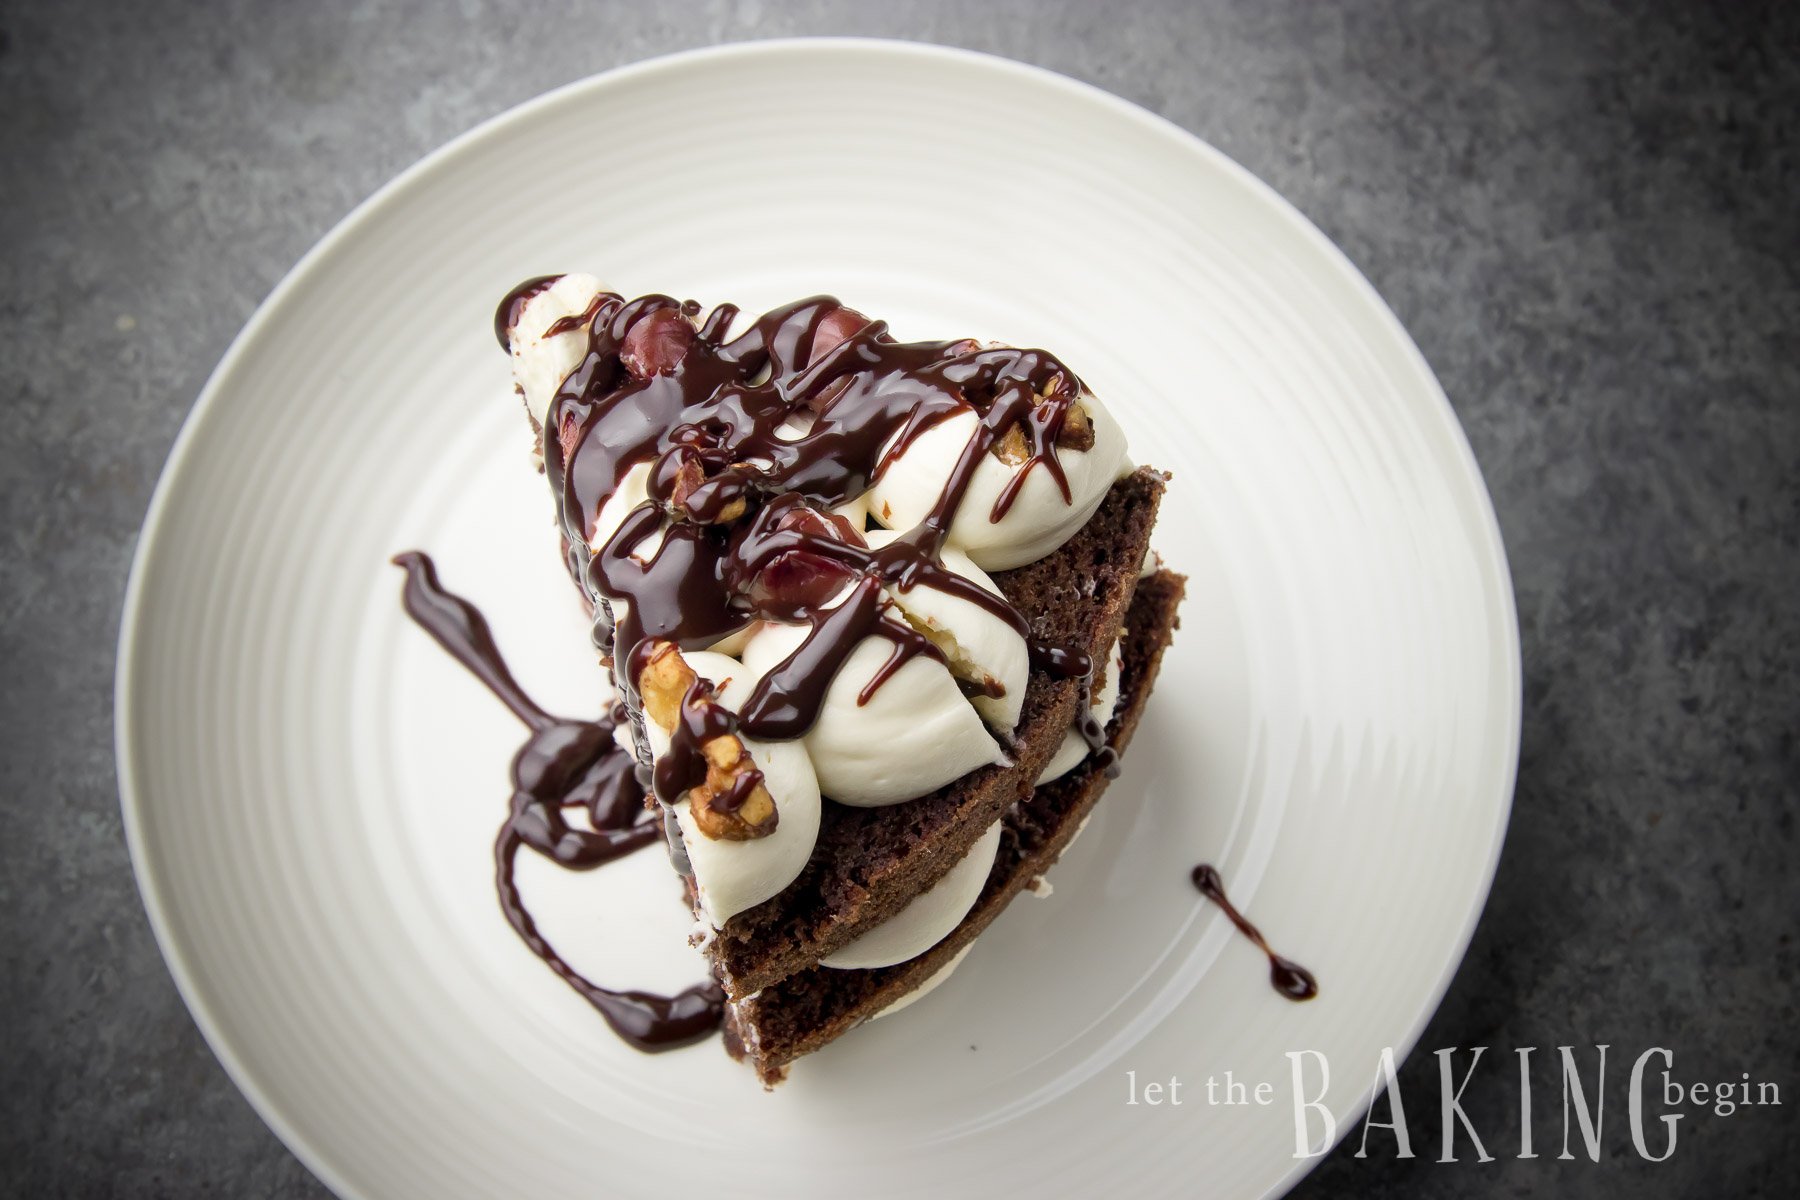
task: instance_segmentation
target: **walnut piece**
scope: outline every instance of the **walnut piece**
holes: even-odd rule
[[[1055,440],[1055,447],[1076,452],[1084,452],[1092,449],[1095,443],[1095,432],[1089,413],[1079,400],[1071,400],[1066,409],[1062,425]],[[1018,466],[1026,462],[1032,453],[1021,421],[1013,424],[993,443],[992,452],[1008,465]]]
[[[1095,444],[1096,436],[1091,419],[1085,407],[1077,400],[1070,403],[1065,414],[1064,421],[1055,443],[1060,448],[1078,452],[1090,451]]]
[[[743,741],[731,733],[708,737],[699,748],[706,765],[705,779],[686,793],[694,825],[708,838],[736,841],[752,840],[771,834],[778,825],[778,809]],[[684,704],[714,704],[709,686],[695,687],[699,679],[672,642],[660,644],[639,676],[638,688],[646,717],[674,739],[681,723]]]
[[[665,642],[657,647],[639,677],[638,686],[645,715],[666,733],[672,734],[679,719],[680,706],[689,688],[697,677],[682,657],[673,643]]]
[[[741,495],[734,496],[724,504],[716,515],[709,516],[694,510],[690,503],[709,481],[698,457],[689,457],[682,460],[676,471],[670,495],[670,502],[678,518],[696,520],[709,524],[729,524],[741,518],[748,510],[747,500]]]
[[[1023,431],[1022,422],[1014,422],[993,445],[993,453],[1008,465],[1015,466],[1023,464],[1030,455],[1029,445]]]

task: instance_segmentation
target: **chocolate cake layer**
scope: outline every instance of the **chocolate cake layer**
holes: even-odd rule
[[[710,943],[715,974],[731,997],[750,996],[807,969],[897,911],[943,876],[1008,808],[1032,793],[1034,782],[1075,719],[1084,684],[1034,670],[1025,698],[1024,714],[1010,747],[1013,764],[981,769],[920,800],[881,808],[855,808],[826,802],[814,853],[799,877],[784,892],[730,919]],[[994,576],[996,584],[1029,623],[1035,641],[1084,649],[1096,663],[1104,661],[1131,605],[1165,483],[1164,475],[1144,467],[1115,484],[1092,519],[1056,552],[1036,562]]]
[[[727,1006],[725,1030],[728,1050],[753,1064],[766,1085],[781,1081],[790,1062],[823,1046],[920,987],[977,937],[1021,890],[1053,865],[1107,787],[1108,777],[1091,758],[1068,775],[1033,791],[1005,814],[1001,843],[992,872],[976,905],[952,933],[925,953],[895,966],[871,970],[840,970],[814,965]],[[1136,584],[1135,597],[1125,621],[1119,706],[1107,730],[1107,742],[1119,753],[1126,748],[1145,709],[1162,657],[1178,625],[1177,608],[1185,589],[1183,577],[1161,570]]]

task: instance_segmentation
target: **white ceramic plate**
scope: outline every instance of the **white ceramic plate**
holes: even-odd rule
[[[176,980],[217,1054],[272,1127],[335,1191],[356,1197],[640,1194],[933,1195],[1268,1194],[1298,1178],[1286,1051],[1321,1050],[1333,1068],[1327,1103],[1343,1124],[1364,1102],[1380,1048],[1408,1049],[1453,974],[1486,894],[1510,805],[1520,704],[1516,628],[1502,548],[1477,469],[1438,385],[1393,316],[1328,241],[1261,183],[1174,126],[1094,89],[1005,61],[917,45],[816,40],[744,45],[649,62],[560,90],[483,126],[415,167],[359,209],[300,263],[244,330],[200,398],[156,492],[134,567],[121,642],[116,714],[124,809],[143,896]],[[761,307],[828,290],[913,338],[970,334],[1055,348],[1120,415],[1138,458],[1174,472],[1156,544],[1191,581],[1182,630],[1123,775],[1044,900],[1020,899],[937,994],[809,1058],[771,1095],[711,1043],[656,1057],[633,1053],[514,939],[495,906],[488,857],[519,732],[506,713],[401,617],[392,552],[418,546],[436,554],[446,583],[482,603],[523,682],[554,710],[594,713],[603,685],[555,548],[549,502],[488,326],[495,299],[525,275],[590,268],[618,287]],[[524,881],[553,939],[604,982],[673,989],[699,978],[673,876],[654,851],[586,878],[529,869]],[[1271,992],[1262,960],[1188,884],[1195,862],[1212,860],[1280,949],[1316,971],[1323,994],[1297,1005]],[[1207,1106],[1203,1082],[1223,1072],[1276,1085],[1270,1106]],[[1185,1082],[1182,1107],[1128,1106],[1126,1073]]]

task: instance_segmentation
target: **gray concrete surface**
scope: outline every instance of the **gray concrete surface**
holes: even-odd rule
[[[1467,961],[1403,1078],[1412,1105],[1436,1107],[1435,1046],[1613,1045],[1617,1060],[1653,1043],[1674,1047],[1683,1078],[1777,1080],[1787,1106],[1685,1120],[1675,1157],[1652,1165],[1632,1152],[1616,1075],[1602,1163],[1562,1162],[1554,1073],[1540,1076],[1537,1160],[1519,1161],[1516,1083],[1505,1069],[1477,1077],[1463,1100],[1498,1161],[1439,1164],[1431,1124],[1409,1162],[1378,1138],[1367,1160],[1341,1148],[1299,1189],[1300,1196],[1792,1195],[1799,1162],[1795,811],[1800,723],[1800,359],[1800,12],[1767,4],[1624,6],[1551,0],[1467,3],[935,3],[494,4],[81,3],[0,5],[0,347],[7,415],[0,427],[0,664],[0,953],[0,1190],[17,1196],[319,1196],[323,1191],[266,1130],[211,1058],[172,987],[139,907],[121,834],[110,745],[113,650],[128,556],[166,450],[205,376],[266,289],[355,202],[444,139],[544,89],[620,63],[708,42],[845,31],[940,41],[1033,61],[1110,89],[1199,133],[1282,191],[1343,247],[1393,306],[1443,380],[1489,482],[1511,554],[1523,632],[1527,706],[1515,817],[1493,897]]]

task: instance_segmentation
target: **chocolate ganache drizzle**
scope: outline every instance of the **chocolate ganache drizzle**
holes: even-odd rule
[[[635,700],[640,673],[664,644],[700,650],[763,619],[810,627],[798,648],[761,678],[740,711],[694,715],[712,734],[738,732],[766,740],[796,739],[812,727],[838,669],[864,637],[879,635],[893,646],[886,664],[861,699],[914,656],[944,657],[881,593],[925,585],[976,604],[1030,638],[1027,622],[1011,604],[943,565],[940,555],[959,507],[985,455],[1002,450],[1017,468],[987,517],[1003,520],[1030,471],[1043,468],[1068,501],[1070,487],[1056,451],[1092,444],[1085,416],[1075,406],[1082,384],[1068,368],[1042,350],[984,347],[973,341],[905,343],[831,297],[814,297],[768,312],[735,337],[726,337],[739,311],[725,304],[697,323],[698,306],[656,294],[631,300],[601,291],[586,310],[551,324],[545,336],[585,330],[586,351],[553,397],[543,427],[543,454],[573,566],[596,611],[596,644],[610,654],[619,692]],[[931,425],[972,409],[978,424],[924,520],[879,549],[870,547],[860,529],[831,510],[864,494],[889,463]],[[647,498],[595,544],[597,515],[634,467],[648,464]],[[656,798],[667,805],[681,798],[676,785],[705,773],[687,737],[656,767]],[[1059,676],[1092,678],[1092,661],[1078,650],[1041,646],[1033,659]],[[533,279],[506,296],[495,317],[503,345],[525,302],[555,280]]]
[[[1201,864],[1192,869],[1192,881],[1201,894],[1219,906],[1239,931],[1256,945],[1269,960],[1271,985],[1282,996],[1295,1002],[1313,999],[1318,991],[1316,979],[1307,969],[1274,952],[1260,930],[1246,918],[1228,897],[1220,873],[1210,864]]]
[[[514,876],[518,850],[525,846],[569,870],[592,870],[662,838],[661,824],[645,806],[634,759],[615,744],[614,729],[624,715],[616,710],[596,722],[552,717],[521,690],[501,656],[485,618],[471,603],[443,589],[428,555],[411,550],[392,559],[407,572],[402,599],[408,615],[493,692],[531,731],[511,765],[513,789],[508,816],[494,844],[495,875],[502,909],[512,928],[532,951],[601,1013],[613,1030],[635,1048],[646,1051],[669,1050],[702,1039],[717,1029],[723,1014],[723,992],[709,980],[671,997],[636,990],[622,991],[601,987],[574,970],[544,939],[522,901]],[[571,826],[565,812],[584,808],[591,829]]]

